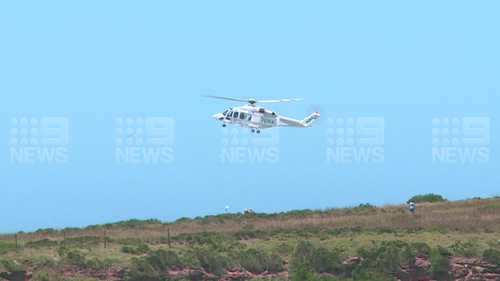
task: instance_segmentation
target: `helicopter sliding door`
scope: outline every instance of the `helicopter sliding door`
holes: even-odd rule
[[[240,122],[246,123],[250,121],[252,115],[247,113],[241,112],[237,112],[235,116],[234,115],[235,120]],[[236,120],[236,119],[240,118],[238,119],[240,120]]]
[[[225,119],[232,123],[238,123],[243,124],[248,123],[250,122],[252,118],[252,114],[247,113],[238,111],[228,110],[226,114],[225,115]]]
[[[251,119],[252,115],[247,113],[240,113],[240,114],[239,118],[243,121],[249,121],[247,122],[251,121]]]

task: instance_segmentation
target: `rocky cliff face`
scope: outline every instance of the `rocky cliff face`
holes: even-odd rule
[[[403,264],[398,272],[393,273],[394,280],[403,281],[500,281],[500,266],[480,259],[472,259],[453,257],[450,258],[450,268],[438,277],[431,275],[431,263],[429,259],[417,257],[413,265]],[[242,281],[254,278],[262,278],[266,277],[279,276],[284,280],[288,280],[289,274],[287,270],[288,266],[285,264],[285,270],[280,272],[274,273],[263,272],[259,274],[255,274],[246,270],[232,271],[228,271],[222,277],[218,277],[201,269],[191,269],[187,268],[179,269],[171,269],[169,273],[172,280],[191,280],[195,281],[208,280],[221,280]],[[81,269],[74,266],[67,266],[54,273],[72,279],[76,276],[82,276],[102,280],[119,280],[142,281],[159,281],[165,279],[156,277],[149,277],[131,278],[129,275],[129,269],[117,266],[102,270]],[[34,274],[33,269],[29,269],[12,272],[0,272],[0,281],[23,281],[33,279]],[[352,257],[344,261],[345,264],[349,264],[355,266],[363,261],[360,257]]]
[[[477,281],[500,280],[500,268],[498,265],[486,262],[482,260],[452,257],[450,260],[450,269],[439,277],[432,278],[429,272],[430,272],[431,264],[429,260],[425,258],[419,258],[417,257],[415,261],[415,266],[403,265],[400,273],[395,275],[396,280],[405,281],[421,280],[434,281],[446,281],[450,280],[457,281]]]

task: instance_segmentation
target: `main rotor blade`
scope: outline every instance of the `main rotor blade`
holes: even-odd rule
[[[256,101],[259,103],[275,103],[282,102],[299,101],[304,99],[293,98],[291,99],[286,99],[270,100],[262,100]]]
[[[261,100],[257,101],[253,99],[244,100],[242,99],[236,99],[224,97],[209,95],[203,95],[206,97],[220,99],[235,101],[242,102],[247,102],[251,104],[260,103],[276,103],[283,102],[298,101],[303,99],[294,98],[290,99],[286,99],[266,100]]]
[[[220,99],[235,101],[244,102],[249,102],[249,100],[245,100],[237,99],[222,97],[210,95],[203,95],[206,97]]]

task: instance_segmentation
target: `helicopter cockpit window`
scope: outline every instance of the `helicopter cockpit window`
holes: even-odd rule
[[[226,116],[226,114],[230,111],[228,110],[227,110],[221,114],[224,116]]]
[[[233,113],[233,111],[229,111],[227,115],[227,117],[232,117]]]
[[[238,112],[234,112],[234,113],[233,117],[236,118],[238,118],[238,114],[240,114]]]

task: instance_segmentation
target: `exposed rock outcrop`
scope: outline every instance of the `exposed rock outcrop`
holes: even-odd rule
[[[432,264],[428,258],[416,257],[412,264],[403,264],[398,272],[393,273],[394,280],[405,281],[500,281],[500,266],[480,259],[471,259],[454,257],[450,257],[449,261],[450,266],[447,272],[443,272],[440,276],[433,276],[431,268]],[[194,281],[211,280],[242,281],[261,277],[282,276],[288,279],[288,265],[284,271],[274,273],[264,272],[260,274],[254,274],[247,270],[239,270],[233,271],[229,270],[221,277],[217,277],[201,268],[193,269],[186,268],[178,269],[170,269],[169,276],[175,280],[190,280]],[[156,281],[161,281],[166,279],[154,276],[148,277],[133,277],[129,275],[129,269],[116,266],[103,270],[81,269],[77,267],[68,265],[66,268],[60,269],[55,273],[72,279],[77,276],[82,276],[102,280]],[[30,269],[11,272],[0,272],[0,281],[22,281],[31,280],[34,274]],[[342,263],[355,266],[362,262],[362,259],[358,257],[350,257]]]

